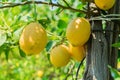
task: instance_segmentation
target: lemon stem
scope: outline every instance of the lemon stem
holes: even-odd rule
[[[33,0],[33,16],[35,21],[37,21],[37,14],[35,1]]]

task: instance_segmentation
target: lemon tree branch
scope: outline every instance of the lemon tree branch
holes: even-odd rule
[[[54,6],[62,8],[62,9],[66,9],[71,10],[77,12],[83,13],[87,14],[87,12],[82,10],[73,8],[69,6],[64,6],[58,3],[47,2],[41,1],[34,1],[34,2],[36,4],[41,4]],[[24,1],[26,2],[13,3],[0,2],[0,3],[4,5],[2,6],[0,6],[0,9],[13,7],[20,6],[24,5],[31,4],[33,3],[33,1]]]

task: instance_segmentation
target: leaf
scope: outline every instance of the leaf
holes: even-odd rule
[[[62,29],[67,27],[67,23],[63,20],[60,19],[58,22],[57,27],[58,25],[58,28]]]
[[[7,38],[7,36],[1,29],[0,32],[0,46],[2,46],[5,42]]]
[[[37,21],[45,28],[47,28],[47,24],[51,23],[50,22],[49,18],[45,19],[41,19]]]
[[[13,15],[17,15],[20,14],[20,7],[18,5],[17,7],[13,7],[11,10],[11,12]]]
[[[52,46],[53,42],[54,41],[49,41],[47,44],[46,49],[47,53],[49,51]]]
[[[12,39],[17,42],[19,39],[21,33],[24,27],[21,27],[19,28],[13,32],[13,34]]]
[[[50,62],[50,54],[48,52],[47,57]]]
[[[6,49],[5,52],[5,56],[7,61],[8,61],[9,53],[9,49]]]
[[[56,10],[56,15],[60,14],[63,9],[59,8]]]
[[[18,27],[19,26],[15,24],[19,24],[18,23],[20,20],[22,16],[20,15],[18,15],[16,19],[15,17],[15,21],[13,21],[13,23],[9,26],[12,27],[13,30],[16,30]]]
[[[33,22],[34,21],[33,17],[27,16],[27,19],[29,22]]]
[[[26,57],[26,55],[20,48],[19,46],[20,57],[21,56],[22,57]]]
[[[28,4],[29,5],[23,5],[25,6],[21,8],[21,13],[26,12],[28,13],[29,12],[32,10],[32,5]]]
[[[118,50],[118,58],[120,58],[120,50]]]
[[[119,78],[115,78],[115,80],[120,80],[120,76]]]
[[[120,47],[120,43],[115,43],[111,45],[114,47]]]
[[[115,78],[120,77],[120,74],[119,76],[118,71],[110,66],[108,66],[110,69],[112,77]]]
[[[2,44],[4,45],[0,46],[0,54],[5,51],[3,50],[5,49],[7,45],[6,44]]]

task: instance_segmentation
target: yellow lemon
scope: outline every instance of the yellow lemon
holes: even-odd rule
[[[76,60],[80,62],[81,61],[82,61],[86,54],[85,55],[85,50],[84,46],[72,46],[70,43],[70,50],[71,52],[70,53],[72,57]]]
[[[104,10],[108,10],[113,7],[114,3],[115,5],[115,0],[94,0],[95,4],[101,9]]]
[[[29,24],[24,28],[22,33],[21,34],[19,41],[20,47],[27,55],[31,55],[40,53],[45,47],[47,43],[47,36],[46,32],[42,26],[42,25],[36,22],[33,22]]]
[[[68,26],[66,32],[66,36],[68,40],[72,45],[77,46],[81,45],[81,46],[85,44],[88,40],[90,35],[90,23],[84,18],[75,18],[77,19],[73,19]]]
[[[40,71],[37,71],[37,76],[41,78],[42,77],[44,72],[42,70],[38,70]]]
[[[120,68],[120,62],[117,63],[117,68]]]
[[[59,45],[55,47],[51,50],[50,56],[50,60],[53,65],[57,67],[61,67],[67,65],[67,64],[70,60],[70,55],[69,48],[67,46],[63,45]]]

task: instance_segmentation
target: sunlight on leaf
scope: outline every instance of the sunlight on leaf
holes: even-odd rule
[[[1,30],[0,31],[0,46],[2,46],[5,42],[7,38],[6,34]]]

